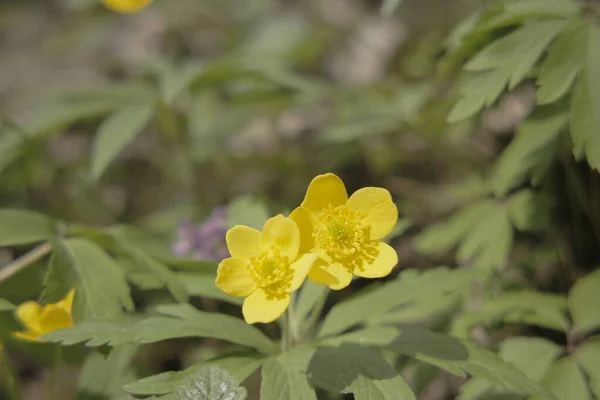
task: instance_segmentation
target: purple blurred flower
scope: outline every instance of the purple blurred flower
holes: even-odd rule
[[[172,246],[172,250],[175,255],[179,257],[190,257],[198,259],[219,261],[230,256],[225,243],[225,236],[227,229],[227,211],[225,207],[217,207],[212,212],[210,216],[200,225],[196,225],[189,221],[183,221],[179,226],[177,230],[177,238]]]

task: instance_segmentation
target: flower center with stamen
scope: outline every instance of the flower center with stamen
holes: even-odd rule
[[[268,301],[274,298],[279,299],[287,297],[287,290],[291,285],[294,274],[294,270],[290,265],[289,257],[280,255],[280,250],[278,246],[273,246],[272,248],[256,256],[250,258],[250,264],[249,268],[253,278],[258,287],[262,288],[266,294]]]
[[[324,251],[332,260],[341,264],[353,273],[356,269],[363,270],[365,264],[373,262],[376,251],[375,245],[370,240],[370,231],[369,227],[364,225],[360,213],[352,210],[345,205],[334,207],[328,204],[328,207],[322,210],[317,216],[317,221],[316,228],[313,234],[317,248]]]

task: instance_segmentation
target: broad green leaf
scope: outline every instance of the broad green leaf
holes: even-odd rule
[[[468,293],[469,286],[467,281],[464,286],[457,286],[456,292],[438,293],[434,291],[425,295],[411,303],[403,306],[396,310],[368,319],[367,323],[370,325],[395,325],[399,324],[406,325],[417,323],[423,323],[450,315],[456,310],[464,294]]]
[[[583,369],[589,380],[589,386],[596,398],[600,398],[600,336],[596,336],[588,339],[575,351],[574,356],[577,362]]]
[[[207,366],[214,365],[219,367],[227,371],[234,377],[240,381],[243,381],[257,370],[264,361],[263,357],[255,353],[241,354],[220,355],[220,357],[197,364],[182,371],[165,372],[160,374],[140,379],[124,386],[124,389],[130,393],[137,395],[158,395],[167,394],[176,391],[179,386],[189,377],[195,374],[201,369]]]
[[[538,87],[537,94],[537,102],[541,105],[551,103],[559,99],[569,91],[573,84],[577,75],[585,63],[585,59],[587,52],[587,43],[588,39],[589,23],[580,18],[575,18],[566,26],[564,30],[557,39],[555,44],[550,49],[547,57],[543,62],[537,82]]]
[[[136,240],[140,235],[136,235],[137,230],[127,227],[120,227],[109,230],[120,245],[122,251],[126,253],[146,271],[158,280],[164,284],[174,298],[180,302],[188,302],[188,294],[184,285],[180,279],[166,266],[161,262],[145,251],[146,247],[142,244],[141,240]],[[149,251],[155,252],[161,247],[157,247],[154,251]]]
[[[266,361],[262,368],[261,374],[262,378],[261,382],[260,397],[261,400],[317,400],[315,391],[309,384],[307,377],[307,369],[311,358],[315,352],[315,348],[305,347],[296,347]]]
[[[324,301],[329,292],[328,286],[320,284],[317,284],[307,279],[302,286],[297,297],[295,312],[295,317],[297,321],[302,322],[306,320],[306,317],[310,315],[319,301]]]
[[[207,366],[202,368],[193,375],[189,376],[175,392],[175,400],[243,400],[247,397],[247,392],[245,388],[239,386],[239,381],[233,377],[226,371],[216,366]]]
[[[55,262],[65,263],[69,266],[60,268],[75,270],[76,280],[76,292],[73,308],[74,318],[78,321],[90,318],[97,319],[118,319],[123,316],[122,307],[132,312],[134,305],[123,272],[120,267],[103,249],[83,238],[71,238],[63,241],[60,245],[64,246]]]
[[[571,356],[567,356],[560,359],[551,365],[542,382],[555,396],[557,400],[571,400],[575,399],[582,400],[593,400],[592,396],[587,387],[586,378],[579,365],[577,365],[575,358]],[[535,400],[541,400],[546,397],[535,397]]]
[[[206,69],[206,64],[196,61],[189,61],[178,67],[167,67],[161,76],[160,86],[162,99],[165,104],[171,105],[178,95],[186,90]]]
[[[10,246],[21,245],[44,241],[49,239],[54,235],[52,219],[36,212],[23,210],[11,209],[0,209],[0,247],[5,246]]]
[[[76,286],[77,280],[77,276],[70,260],[67,249],[61,241],[53,240],[52,253],[43,284],[44,288],[39,300],[41,304],[50,304],[59,302],[67,296],[70,290]]]
[[[513,229],[506,208],[501,205],[497,205],[490,210],[488,215],[483,218],[472,227],[458,249],[457,258],[460,263],[467,264],[471,264],[477,267],[485,269],[496,269],[503,268],[507,261],[512,246],[513,236]]]
[[[600,269],[598,269],[577,280],[570,291],[568,301],[573,325],[572,332],[581,335],[588,333],[600,327],[600,296],[597,294],[600,287]]]
[[[152,343],[168,339],[188,337],[209,337],[223,340],[254,348],[265,353],[270,353],[274,348],[275,344],[257,328],[247,324],[243,320],[222,314],[199,311],[186,304],[178,305],[161,306],[156,309],[163,316],[149,317],[137,322],[131,321],[116,322],[100,321],[87,321],[77,324],[73,327],[55,331],[45,335],[44,339],[50,341],[61,342],[67,345],[84,342],[89,346],[96,347],[106,344],[113,346],[131,343]]]
[[[595,169],[600,169],[600,136],[596,134],[600,126],[600,115],[596,112],[600,107],[600,65],[600,56],[597,50],[600,46],[600,28],[591,24],[588,29],[588,53],[585,66],[577,81],[572,96],[570,122],[571,133],[574,145],[573,152],[579,158],[584,155],[591,167]]]
[[[527,395],[513,389],[505,388],[491,385],[487,380],[480,378],[472,378],[459,387],[460,393],[456,399],[457,400],[526,400],[528,396]]]
[[[500,344],[499,356],[505,361],[515,366],[525,374],[529,378],[534,381],[539,382],[545,374],[551,365],[559,356],[563,350],[560,346],[548,340],[534,337],[509,337]]]
[[[59,96],[69,103],[78,104],[107,105],[112,110],[117,109],[134,104],[146,104],[157,97],[156,89],[149,82],[141,82],[126,81],[118,83],[106,84],[99,86],[85,89],[69,90]]]
[[[228,225],[230,228],[236,225],[245,225],[254,228],[258,230],[262,230],[264,224],[269,217],[268,211],[264,203],[251,195],[243,196],[238,198],[229,205],[227,210],[228,220]]]
[[[571,0],[505,0],[503,6],[507,13],[515,15],[538,16],[548,16],[567,17],[575,15],[580,11],[580,6],[575,2]]]
[[[540,231],[546,229],[550,224],[550,210],[551,202],[550,198],[529,189],[524,189],[511,196],[508,203],[508,214],[512,222],[517,229],[521,231]]]
[[[0,298],[0,312],[7,311],[12,311],[15,307],[15,305],[8,301],[8,300]]]
[[[227,294],[217,288],[215,283],[216,279],[216,274],[200,273],[177,273],[176,277],[181,281],[185,288],[187,293],[192,296],[199,296],[213,298],[225,301],[232,304],[240,305],[244,302],[244,297],[235,297]]]
[[[495,41],[480,52],[464,66],[467,71],[484,71],[492,69],[497,69],[509,71],[509,90],[513,89],[526,75],[533,67],[538,59],[549,44],[562,30],[566,24],[566,20],[556,19],[527,21],[521,28]]]
[[[153,116],[154,110],[154,104],[143,104],[130,106],[117,111],[107,118],[100,126],[93,143],[91,172],[93,179],[99,179],[111,163],[124,148],[134,140],[137,135],[141,132],[150,121]]]
[[[395,308],[415,301],[422,297],[424,292],[429,291],[434,286],[439,293],[450,292],[474,279],[473,271],[464,270],[459,273],[445,268],[436,268],[419,274],[409,270],[402,272],[396,280],[378,286],[368,287],[350,298],[335,305],[327,315],[318,335],[321,338],[342,332],[375,316],[383,314]]]
[[[369,327],[338,336],[327,338],[319,342],[320,343],[326,345],[338,346],[344,343],[353,343],[366,346],[385,347],[394,341],[399,335],[398,329],[391,327],[380,327]]]
[[[445,360],[467,360],[469,356],[468,348],[458,339],[446,334],[439,333],[420,328],[401,328],[400,333],[395,340],[385,347],[399,354],[407,355],[413,357],[422,356],[435,358]]]
[[[137,350],[137,346],[120,346],[112,350],[108,357],[103,356],[101,353],[97,352],[90,353],[82,369],[81,375],[78,382],[78,392],[77,399],[84,400],[111,399],[119,399],[124,397],[126,393],[123,389],[123,385],[133,380],[136,376],[131,364],[133,358]]]
[[[558,142],[559,136],[568,123],[568,113],[561,111],[555,111],[551,109],[539,109],[523,123],[518,127],[516,135],[495,163],[492,173],[492,183],[496,195],[503,196],[516,187],[524,183],[528,178],[535,180],[534,184],[538,184],[547,171],[539,169],[545,168],[554,160],[558,152]]]
[[[489,324],[499,321],[503,321],[507,323],[522,323],[539,326],[563,332],[567,332],[570,323],[566,320],[567,300],[564,296],[554,295],[525,290],[514,292],[509,292],[483,302],[481,309],[463,313],[455,322],[452,332],[461,337],[468,337],[471,328],[478,324]]]
[[[480,221],[491,212],[494,206],[493,202],[486,199],[466,206],[456,213],[446,222],[435,225],[427,229],[416,238],[416,247],[419,252],[430,255],[440,255],[448,252],[454,248],[476,223]]]
[[[407,384],[379,353],[369,348],[354,344],[343,344],[339,347],[327,346],[318,348],[310,362],[308,369],[309,380],[313,385],[335,393],[353,393],[356,400],[416,400],[415,396]]]
[[[478,113],[481,109],[494,103],[502,93],[510,76],[508,72],[503,69],[498,69],[478,73],[474,75],[469,74],[470,77],[468,81],[460,91],[461,96],[450,112],[447,119],[447,123],[455,123],[470,117]]]
[[[166,243],[153,235],[147,232],[130,225],[116,225],[105,231],[109,234],[123,245],[130,246],[151,256],[165,263],[174,258],[171,250]]]

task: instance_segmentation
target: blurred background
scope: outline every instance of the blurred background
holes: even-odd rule
[[[123,15],[107,10],[95,0],[1,0],[0,5],[0,205],[35,210],[72,223],[99,226],[126,223],[156,234],[175,255],[213,261],[223,257],[223,232],[237,212],[248,220],[291,211],[302,199],[308,183],[317,173],[336,172],[351,192],[366,185],[389,188],[398,206],[403,224],[392,243],[399,253],[399,270],[456,264],[453,255],[432,256],[416,250],[413,238],[425,228],[447,218],[459,206],[488,193],[483,176],[535,102],[534,84],[525,82],[480,117],[449,126],[445,121],[456,98],[455,86],[460,65],[440,63],[453,38],[450,34],[460,20],[483,6],[484,0],[156,0],[139,14]],[[579,272],[572,270],[564,280],[552,245],[531,247],[541,241],[525,235],[514,243],[514,265],[526,267],[511,269],[503,283],[566,291]],[[183,368],[219,351],[216,342],[176,340],[145,346],[134,363],[146,375]],[[43,345],[14,343],[8,352],[23,380],[26,399],[43,399],[47,375]],[[99,150],[94,140],[109,114],[132,108],[138,117],[118,149],[108,150],[109,159],[94,159]],[[43,284],[44,262],[0,283],[0,295],[16,304],[37,297]],[[419,400],[455,399],[458,381],[441,372],[422,385]],[[58,376],[65,399],[73,398],[83,354],[74,350]],[[162,295],[134,289],[145,285],[131,277],[136,302],[155,302]],[[0,266],[9,262],[29,249],[0,247]],[[571,257],[595,258],[582,243]],[[209,309],[217,304],[199,296],[194,301]],[[341,299],[352,290],[333,294],[331,302]],[[27,141],[16,140],[26,131]],[[354,290],[367,282],[355,282]],[[256,392],[251,381],[244,384]]]

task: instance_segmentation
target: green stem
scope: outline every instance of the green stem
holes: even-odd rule
[[[0,269],[0,284],[7,280],[12,276],[18,272],[19,272],[28,266],[36,262],[50,252],[52,248],[50,243],[48,242],[35,248],[21,257],[6,265]]]
[[[60,367],[62,358],[62,346],[58,344],[55,344],[52,364],[50,374],[48,385],[49,387],[49,400],[58,400],[60,397],[57,392],[57,377],[58,371]]]
[[[322,292],[311,312],[304,327],[303,332],[305,335],[311,331],[317,323],[322,311],[324,307],[329,293],[329,289]]]
[[[0,383],[3,383],[7,389],[9,399],[14,400],[22,400],[23,397],[22,392],[22,388],[20,384],[19,376],[12,366],[8,357],[4,353],[2,346],[0,343]]]

